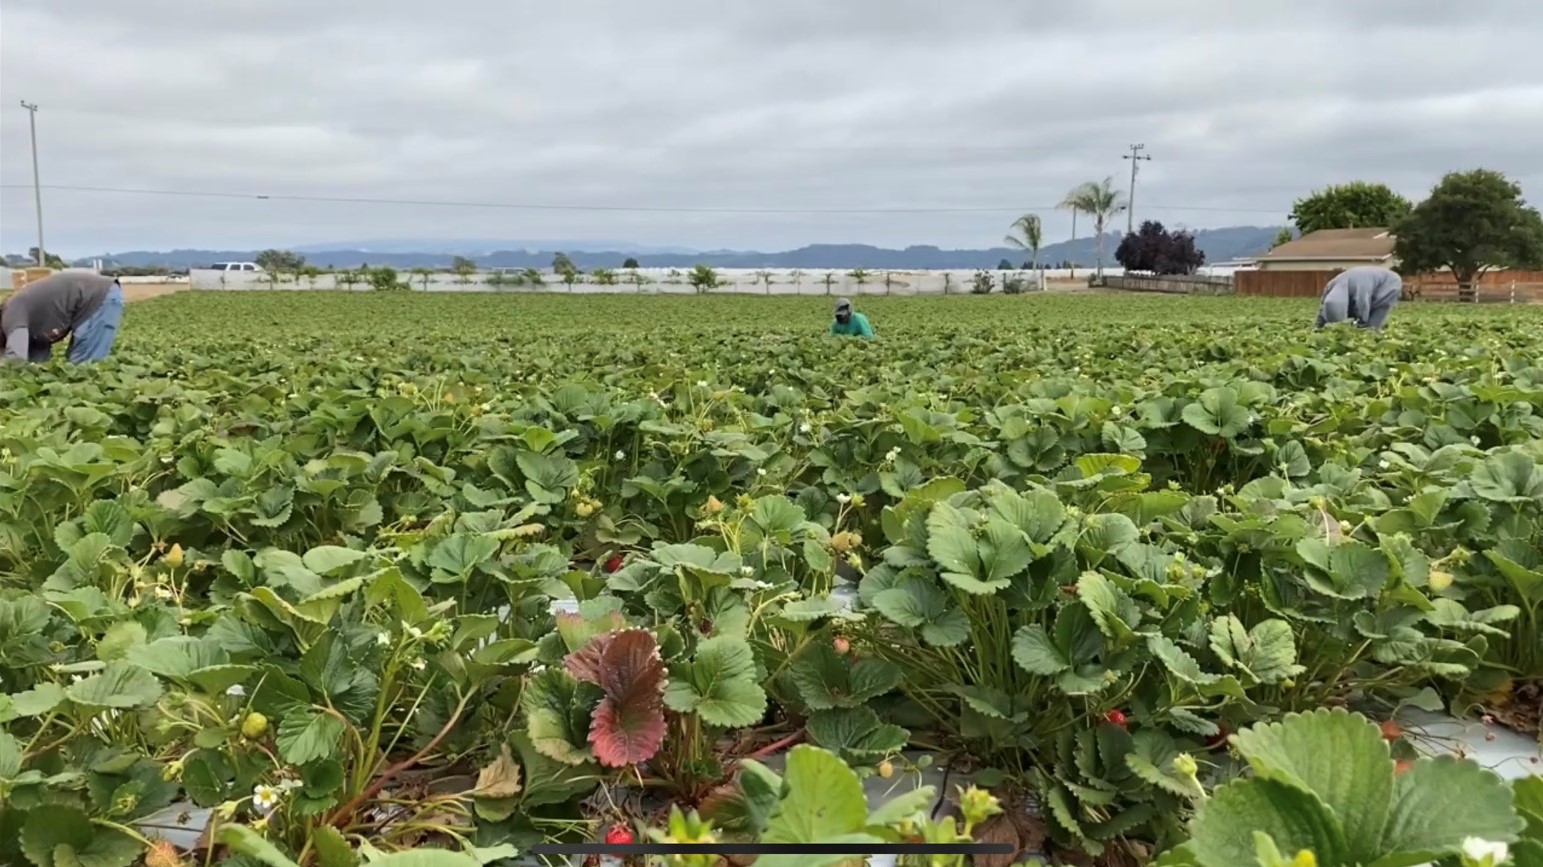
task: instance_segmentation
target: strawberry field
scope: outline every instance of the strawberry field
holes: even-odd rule
[[[1251,865],[1256,843],[1228,829],[1261,829],[1286,863],[1309,848],[1320,865],[1456,863],[1469,836],[1511,844],[1516,864],[1543,863],[1543,793],[1451,759],[1422,758],[1390,720],[1406,707],[1494,717],[1535,734],[1543,686],[1543,309],[1405,305],[1384,334],[1311,330],[1313,306],[1272,300],[1065,296],[858,300],[879,334],[873,342],[829,337],[824,300],[296,293],[185,294],[131,306],[115,357],[95,367],[9,368],[0,389],[0,862],[50,867],[206,864],[447,866],[508,863],[540,842],[598,840],[815,842],[984,839],[1063,863]],[[1312,790],[1313,773],[1279,769],[1310,739],[1364,749],[1369,791],[1407,824],[1420,791],[1444,800],[1408,841],[1323,793],[1296,793],[1323,822],[1272,821],[1288,779]],[[193,843],[162,839],[167,808],[189,827]]]

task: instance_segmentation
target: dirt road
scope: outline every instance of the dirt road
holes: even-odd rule
[[[169,294],[186,289],[186,284],[128,284],[123,286],[124,295],[127,302],[141,301]]]

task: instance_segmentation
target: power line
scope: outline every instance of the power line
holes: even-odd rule
[[[1054,211],[1056,206],[950,207],[813,208],[725,207],[691,207],[491,202],[281,194],[242,193],[218,191],[128,188],[67,185],[45,185],[48,189],[75,192],[133,195],[354,204],[551,211],[663,213],[740,214],[919,214],[942,213],[1022,213],[1026,211]],[[1284,214],[1282,209],[1152,205],[1161,210],[1226,213]],[[0,184],[3,189],[24,188],[22,184]]]

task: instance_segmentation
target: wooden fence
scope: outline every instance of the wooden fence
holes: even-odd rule
[[[1140,275],[1109,275],[1105,274],[1101,285],[1110,288],[1132,291],[1153,292],[1170,294],[1211,295],[1232,294],[1234,281],[1228,276],[1192,275],[1172,276]]]
[[[1341,271],[1337,270],[1307,271],[1283,270],[1249,270],[1236,272],[1233,276],[1236,295],[1318,299],[1329,281]],[[1485,273],[1478,282],[1476,302],[1484,303],[1529,303],[1543,300],[1543,271],[1500,270]],[[1435,273],[1405,279],[1406,294],[1414,300],[1435,301],[1460,301],[1456,282],[1449,273]]]

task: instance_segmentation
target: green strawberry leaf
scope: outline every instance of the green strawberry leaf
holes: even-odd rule
[[[1305,850],[1313,852],[1320,867],[1337,867],[1359,863],[1349,859],[1345,834],[1328,808],[1310,792],[1277,780],[1260,778],[1230,782],[1220,787],[1210,799],[1202,803],[1190,826],[1192,851],[1200,867],[1241,867],[1258,863],[1256,835],[1268,836],[1276,851],[1294,853]]]
[[[754,652],[748,642],[737,636],[721,635],[701,641],[691,662],[673,666],[670,680],[664,691],[664,703],[678,713],[695,713],[710,725],[725,727],[749,726],[759,723],[766,714],[767,697],[757,677]]]

